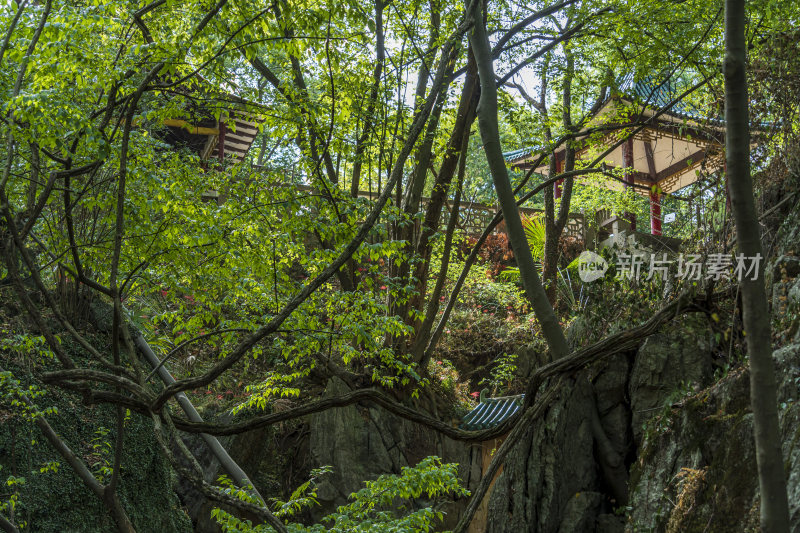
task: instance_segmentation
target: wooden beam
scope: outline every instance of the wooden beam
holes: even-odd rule
[[[672,137],[690,142],[711,144],[721,147],[724,140],[724,134],[720,133],[717,135],[710,134],[707,130],[702,129],[702,127],[689,124],[678,124],[663,120],[657,119],[651,129],[657,132],[664,132],[669,133]]]
[[[657,180],[660,181],[681,171],[688,169],[698,163],[702,162],[706,157],[706,150],[700,150],[685,158],[659,171],[657,175]]]
[[[217,134],[208,136],[204,147],[200,154],[201,160],[205,161],[209,158],[211,154],[216,147],[218,139]]]
[[[234,134],[229,130],[227,130],[227,134],[226,139],[249,147],[254,142],[255,138],[248,136],[243,136],[239,134]]]
[[[629,171],[629,176],[633,178],[633,183],[642,183],[650,185],[655,182],[654,181],[650,174],[639,171]]]
[[[191,134],[200,135],[219,135],[219,129],[217,128],[201,127],[195,126],[185,120],[179,119],[165,119],[164,122],[165,126],[184,128]]]
[[[252,143],[234,142],[239,139],[232,139],[230,135],[226,131],[225,144],[226,148],[230,147],[245,151],[246,152],[250,148]]]
[[[650,176],[653,181],[656,181],[658,178],[654,156],[654,152],[650,141],[644,141],[644,149],[649,171]]]
[[[224,122],[220,121],[219,120],[218,125],[219,130],[217,152],[218,158],[220,165],[223,163],[225,151],[225,139],[226,127]]]
[[[235,139],[239,139],[241,142],[252,143],[255,138],[255,136],[244,134],[237,130],[237,132],[232,132],[229,128],[227,131],[228,138]]]
[[[225,153],[236,153],[244,155],[247,154],[247,150],[244,150],[239,148],[233,147],[228,143],[226,142],[223,149]],[[214,152],[218,152],[219,148],[218,146],[214,148]]]
[[[238,121],[234,121],[236,130],[236,134],[241,132],[253,137],[257,135],[258,131],[257,128],[241,122],[237,120]]]

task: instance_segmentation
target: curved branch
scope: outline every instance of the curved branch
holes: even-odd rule
[[[171,350],[162,358],[158,364],[147,376],[144,381],[145,382],[149,381],[152,376],[175,354],[188,345],[197,341],[213,336],[225,333],[234,332],[250,332],[250,329],[242,328],[227,328],[213,331],[194,337],[183,342]]]
[[[14,17],[10,23],[2,43],[0,46],[0,65],[2,65],[2,61],[9,44],[12,35],[15,30],[21,16],[28,3],[28,0],[24,0],[19,3]]]
[[[39,415],[33,417],[35,423],[51,446],[57,451],[77,476],[104,504],[116,523],[119,531],[131,533],[134,529],[126,512],[118,498],[115,491],[110,491],[98,481],[86,465],[58,435],[43,416]],[[17,396],[28,408],[38,411],[36,405],[25,394],[21,394]]]
[[[398,402],[385,393],[375,389],[360,389],[339,396],[313,401],[295,408],[252,418],[248,420],[233,424],[198,423],[175,418],[175,424],[178,429],[194,433],[206,433],[216,435],[233,435],[269,426],[280,422],[297,418],[333,408],[345,407],[360,402],[369,402],[379,406],[396,415],[434,430],[454,440],[478,442],[494,438],[503,434],[514,424],[515,418],[509,419],[509,424],[486,430],[474,431],[462,430],[438,419],[431,417]]]
[[[153,395],[145,389],[136,383],[122,376],[111,374],[97,370],[82,368],[69,369],[47,372],[41,374],[41,379],[46,383],[57,383],[61,381],[67,381],[76,382],[88,381],[108,384],[120,387],[136,395],[144,401],[152,400]]]
[[[257,494],[263,506],[256,505],[239,499],[227,494],[205,481],[201,475],[192,471],[180,464],[162,435],[162,424],[158,416],[152,415],[155,427],[155,435],[163,454],[180,474],[191,482],[207,497],[215,501],[229,505],[242,511],[251,513],[259,518],[263,522],[267,523],[280,533],[288,533],[282,522],[273,515],[266,506],[266,502],[258,494],[250,482],[249,489]],[[167,424],[172,438],[189,461],[198,469],[199,465],[175,432],[168,415],[166,415]],[[248,488],[247,484],[241,484],[238,480],[244,490]]]

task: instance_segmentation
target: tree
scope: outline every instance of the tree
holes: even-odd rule
[[[497,194],[506,224],[510,242],[515,255],[523,284],[542,328],[543,334],[554,358],[562,358],[570,352],[558,321],[545,293],[529,248],[512,188],[509,180],[500,142],[497,111],[497,92],[490,43],[482,20],[480,4],[474,0],[467,9],[471,11],[473,29],[470,39],[471,48],[475,56],[481,83],[481,97],[478,108],[478,115],[484,147]]]
[[[95,477],[65,440],[46,428],[46,408],[37,425],[113,516],[120,530],[133,529],[117,494],[126,410],[151,422],[162,450],[177,471],[210,498],[252,515],[279,532],[286,530],[275,510],[257,494],[205,482],[180,437],[184,434],[230,435],[365,401],[459,441],[480,441],[512,431],[462,519],[463,531],[509,450],[558,393],[556,379],[598,359],[634,346],[693,300],[686,294],[643,324],[571,353],[531,259],[516,207],[561,180],[602,172],[602,157],[566,168],[533,187],[530,172],[512,185],[501,153],[498,91],[507,102],[509,82],[525,66],[558,63],[562,81],[549,107],[563,118],[547,136],[536,167],[557,147],[576,138],[584,108],[578,95],[597,94],[597,86],[581,83],[584,47],[613,42],[620,26],[633,34],[640,7],[660,21],[654,38],[626,43],[639,53],[661,38],[676,9],[670,1],[640,4],[566,1],[525,4],[472,1],[468,7],[442,1],[342,2],[153,1],[133,11],[129,0],[98,2],[46,1],[0,7],[5,36],[0,49],[2,105],[0,198],[2,275],[55,356],[53,365],[36,371],[37,381],[112,409],[117,422],[110,445],[114,458],[109,479]],[[526,287],[555,361],[534,371],[522,411],[499,427],[479,432],[461,431],[405,402],[423,387],[426,365],[458,293],[457,285],[435,329],[450,253],[431,266],[438,238],[452,248],[473,123],[477,116],[486,159],[502,207],[473,248],[460,276],[461,284],[486,237],[504,218]],[[239,406],[264,411],[235,424],[212,424],[174,412],[172,399],[248,376],[250,397]],[[239,118],[259,123],[260,154],[212,161],[199,157],[196,143],[174,139],[208,131],[201,148],[211,149],[227,131],[249,127]],[[151,341],[163,367],[197,348],[174,384],[156,385],[138,357],[143,345],[129,326],[134,325]],[[113,308],[107,333],[90,337],[78,326],[83,317],[61,300],[66,293],[75,298],[90,297]],[[334,375],[354,385],[351,393],[320,400],[303,394],[304,379],[324,382]],[[276,397],[298,398],[291,409],[269,412]],[[205,202],[202,195],[213,190],[226,198],[225,202]],[[451,198],[450,222],[442,235],[439,224]],[[63,348],[64,337],[80,347],[81,358]],[[553,224],[570,210],[566,199],[558,216],[550,209]],[[551,252],[561,229],[550,227]],[[681,37],[698,37],[697,29],[681,29]],[[705,14],[704,2],[690,2],[692,9]],[[631,132],[641,123],[619,125]],[[357,197],[366,188],[372,201]],[[234,480],[246,486],[244,472]]]
[[[750,394],[753,413],[754,433],[761,499],[760,512],[761,529],[766,532],[789,532],[789,518],[786,479],[781,449],[770,321],[764,284],[764,268],[762,262],[753,277],[746,277],[741,281],[743,315],[750,363]],[[745,3],[741,0],[725,0],[725,59],[724,64],[725,86],[726,152],[727,172],[739,251],[747,258],[762,258],[760,227],[755,207],[750,169],[750,121],[746,72]]]

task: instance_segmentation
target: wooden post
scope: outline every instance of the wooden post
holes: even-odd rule
[[[219,131],[218,138],[218,160],[221,167],[224,160],[225,142],[226,124],[220,119],[218,126]]]
[[[651,190],[650,195],[650,208],[651,230],[651,235],[662,235],[661,199],[661,196],[658,191]]]
[[[623,165],[628,169],[632,169],[634,164],[633,157],[633,138],[631,137],[625,141],[625,142],[622,146]],[[626,170],[623,180],[624,182],[624,190],[628,190],[633,185],[634,181],[632,172]],[[636,231],[636,218],[634,213],[625,212],[623,216],[630,222],[630,227],[631,231]]]
[[[650,192],[650,203],[651,235],[662,235],[661,200],[661,191],[658,185],[658,177],[655,163],[654,152],[650,141],[644,141],[643,144],[645,155],[648,165],[648,169],[652,184]]]
[[[629,169],[633,167],[633,138],[629,138],[621,145],[622,152],[623,166]],[[627,190],[633,183],[633,178],[631,173],[626,170],[623,180],[624,182],[624,189]]]

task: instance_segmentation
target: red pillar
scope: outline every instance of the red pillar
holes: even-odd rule
[[[562,195],[562,189],[563,179],[559,179],[555,184],[555,199],[558,200]],[[563,172],[563,161],[556,156],[556,174],[559,174]]]
[[[661,195],[658,192],[650,191],[650,207],[651,229],[651,235],[662,235],[661,199]]]

